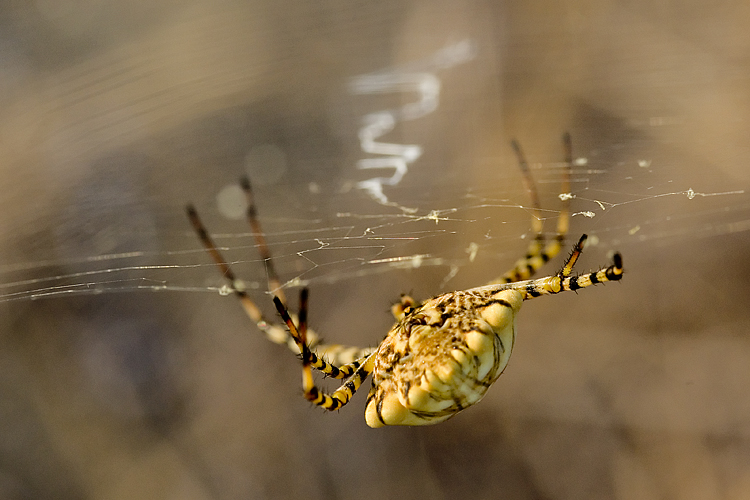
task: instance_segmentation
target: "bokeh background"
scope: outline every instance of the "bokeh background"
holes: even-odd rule
[[[750,499],[750,197],[747,192],[750,175],[750,6],[747,2],[547,1],[173,1],[5,1],[0,8],[0,493],[2,499],[274,499],[279,498],[734,499]],[[519,314],[517,347],[507,372],[479,405],[436,427],[370,430],[363,421],[363,393],[337,415],[316,411],[300,397],[299,371],[292,354],[262,338],[233,298],[215,292],[222,282],[185,221],[184,204],[192,200],[270,317],[263,270],[244,220],[233,218],[232,186],[244,171],[254,180],[262,220],[283,278],[310,282],[312,324],[332,342],[375,345],[390,327],[389,304],[405,291],[417,297],[478,285],[502,273],[527,246],[529,205],[508,141],[521,140],[537,177],[549,233],[558,218],[562,131],[573,134],[576,158],[573,211],[594,214],[573,216],[570,242],[585,231],[595,237],[578,265],[583,271],[606,263],[615,249],[624,254],[627,276],[618,284],[528,302]],[[423,148],[399,185],[384,189],[391,205],[383,205],[356,185],[390,170],[357,170],[364,157],[358,134],[368,113],[399,108],[419,100],[413,86],[398,92],[353,92],[358,76],[419,74],[440,87],[435,109],[398,124],[383,140]],[[421,267],[413,261],[368,261],[425,255]]]

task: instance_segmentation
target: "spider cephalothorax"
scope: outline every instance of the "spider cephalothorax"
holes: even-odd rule
[[[565,133],[566,166],[561,191],[562,207],[558,220],[556,237],[547,243],[544,238],[538,198],[524,157],[517,143],[512,143],[519,160],[525,185],[532,201],[532,227],[535,237],[525,256],[506,274],[484,286],[442,294],[420,303],[405,295],[392,309],[397,321],[382,342],[375,348],[360,348],[321,344],[318,336],[307,328],[307,289],[301,289],[299,317],[295,319],[289,314],[256,213],[249,180],[243,179],[241,184],[248,198],[248,218],[254,230],[259,250],[267,266],[270,288],[275,294],[273,300],[287,328],[266,321],[257,305],[250,299],[206,231],[193,207],[188,206],[188,215],[201,240],[241,301],[247,313],[270,340],[287,345],[302,357],[304,394],[309,401],[328,410],[336,410],[347,404],[366,378],[372,374],[372,387],[368,395],[365,416],[368,426],[434,424],[445,420],[480,400],[506,367],[515,341],[517,315],[524,301],[538,296],[580,289],[599,283],[621,279],[623,271],[621,256],[615,253],[613,265],[578,277],[571,274],[587,236],[581,237],[559,273],[535,280],[529,279],[543,264],[559,253],[568,230],[571,153],[570,137]],[[331,377],[346,381],[332,393],[321,391],[315,384],[312,373],[313,368]]]

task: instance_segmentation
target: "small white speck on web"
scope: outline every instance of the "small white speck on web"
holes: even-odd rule
[[[596,216],[596,215],[594,212],[590,211],[584,211],[582,212],[577,212],[572,214],[571,216],[573,217],[579,215],[581,215],[588,218],[592,218]]]
[[[647,168],[651,166],[651,160],[647,160],[643,159],[644,160],[638,160],[638,166],[642,168]]]
[[[640,225],[636,225],[635,227],[631,228],[628,232],[631,236],[637,233],[641,229]]]
[[[437,210],[433,210],[428,214],[427,219],[432,220],[434,220],[437,225],[440,219],[440,214]]]

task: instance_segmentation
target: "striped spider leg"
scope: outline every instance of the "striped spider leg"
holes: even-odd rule
[[[560,195],[562,206],[559,214],[555,238],[547,243],[543,231],[543,218],[537,190],[529,169],[525,156],[518,142],[513,140],[511,144],[518,160],[524,186],[532,202],[532,210],[531,227],[536,236],[528,248],[525,256],[517,261],[512,269],[490,283],[507,283],[529,279],[547,262],[558,254],[562,248],[569,228],[570,183],[572,164],[572,144],[570,134],[566,132],[563,136],[563,142],[565,158],[565,167],[561,186]]]
[[[531,202],[531,229],[534,233],[534,237],[524,256],[517,261],[512,268],[498,278],[488,283],[493,284],[509,283],[517,281],[530,279],[541,267],[560,252],[564,243],[569,227],[570,182],[572,163],[572,143],[570,134],[566,132],[563,136],[563,142],[565,158],[565,165],[560,193],[562,204],[559,214],[555,238],[547,242],[543,230],[543,218],[537,190],[526,159],[519,143],[515,140],[511,141],[511,146],[515,153],[522,176],[522,182]],[[400,302],[393,305],[392,311],[397,320],[401,318],[405,308],[416,305],[416,301],[407,295],[403,295]]]
[[[300,355],[301,351],[285,326],[266,319],[261,310],[247,293],[243,281],[237,277],[204,226],[194,206],[190,204],[186,207],[187,215],[199,239],[214,262],[225,277],[232,292],[240,301],[246,313],[271,342],[285,344],[296,354]],[[286,304],[286,299],[273,263],[270,250],[258,218],[251,185],[247,176],[240,179],[240,185],[246,197],[247,203],[246,217],[253,233],[260,256],[265,263],[269,292],[283,304]],[[365,357],[371,353],[373,349],[347,346],[336,344],[323,344],[319,336],[313,330],[306,330],[307,344],[319,354],[337,364],[344,365],[350,364],[357,365],[357,360]],[[346,368],[336,374],[328,374],[336,378],[343,378],[349,375]],[[305,301],[300,308],[300,317],[307,314]]]

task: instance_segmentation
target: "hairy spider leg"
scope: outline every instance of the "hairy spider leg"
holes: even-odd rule
[[[520,291],[523,295],[524,301],[544,295],[555,294],[565,291],[574,291],[601,283],[621,280],[624,271],[622,257],[618,252],[613,255],[613,263],[609,266],[590,273],[575,276],[571,275],[574,266],[583,249],[584,243],[588,236],[584,234],[575,246],[571,254],[566,261],[561,271],[556,275],[537,279],[498,285],[493,285],[489,287],[499,286],[497,291],[511,289]]]
[[[367,356],[363,356],[351,362],[338,366],[324,359],[311,350],[307,338],[309,331],[307,324],[308,308],[308,300],[309,292],[307,288],[300,289],[300,309],[298,314],[297,339],[291,329],[290,334],[297,344],[298,348],[304,357],[307,351],[308,364],[312,367],[333,378],[341,379],[350,377],[362,364]],[[284,307],[286,312],[282,317],[287,324],[285,316],[292,318],[285,306]]]
[[[240,178],[240,185],[246,197],[247,205],[246,216],[253,233],[258,251],[265,264],[269,290],[274,296],[278,296],[285,306],[287,302],[278,275],[275,269],[271,252],[266,240],[265,235],[257,215],[257,210],[252,188],[249,178],[246,174]],[[375,348],[363,348],[338,344],[323,344],[321,339],[313,330],[307,330],[306,335],[308,345],[322,355],[326,356],[338,365],[346,365],[368,356]],[[303,309],[300,304],[300,315]]]
[[[572,161],[572,141],[569,133],[565,132],[562,139],[564,152],[565,166],[563,173],[560,194],[562,205],[559,214],[555,238],[547,243],[543,230],[543,218],[537,189],[527,161],[519,142],[515,139],[510,142],[517,159],[522,175],[522,181],[531,203],[531,229],[534,233],[534,239],[527,249],[525,256],[517,261],[513,268],[499,278],[489,282],[491,284],[503,284],[529,279],[546,263],[560,252],[569,229],[569,218],[570,192]],[[417,302],[408,295],[402,295],[400,301],[392,306],[392,313],[397,320],[401,320],[408,308],[418,306]]]
[[[584,244],[587,239],[587,235],[583,234],[572,250],[568,258],[565,262],[562,269],[558,274],[563,277],[567,277],[571,275],[573,269],[581,253],[582,253]]]
[[[291,337],[295,342],[303,358],[303,364],[310,366],[333,378],[340,379],[350,377],[361,365],[365,357],[353,361],[339,366],[333,364],[320,357],[310,349],[307,337],[309,333],[307,321],[308,313],[308,302],[309,292],[307,288],[301,288],[300,293],[298,319],[298,323],[295,331],[289,330]],[[277,299],[282,305],[285,312],[281,317],[289,327],[289,324],[286,320],[288,316],[291,322],[291,316],[280,298]],[[278,303],[276,306],[278,311]]]
[[[285,327],[268,321],[259,308],[246,292],[243,282],[239,280],[206,229],[193,205],[187,205],[187,213],[193,227],[204,247],[229,283],[232,292],[240,301],[246,313],[256,324],[269,340],[277,344],[287,345],[292,352],[299,354],[298,346]],[[258,251],[266,266],[269,290],[286,304],[286,301],[273,262],[272,256],[257,215],[257,211],[249,179],[245,176],[239,181],[248,202],[246,214],[251,227]],[[369,355],[375,349],[335,344],[322,344],[319,336],[313,330],[307,330],[308,344],[320,354],[342,365],[353,362]],[[343,374],[339,379],[348,375]]]
[[[232,293],[238,298],[246,313],[266,336],[271,341],[278,344],[287,344],[294,352],[297,347],[284,328],[267,321],[258,307],[246,293],[244,283],[236,277],[232,269],[207,231],[193,205],[188,205],[186,209],[188,217],[195,231],[204,247],[229,283]]]
[[[514,267],[499,278],[490,282],[494,284],[507,283],[531,278],[542,266],[560,252],[569,228],[570,183],[572,164],[572,143],[570,134],[566,132],[563,136],[563,142],[566,165],[564,169],[560,195],[562,206],[559,214],[555,238],[547,243],[543,231],[543,219],[537,190],[526,159],[520,144],[515,139],[510,143],[517,157],[522,176],[522,180],[531,202],[531,229],[535,233],[534,239],[527,249],[526,255],[515,263]]]
[[[305,398],[314,404],[329,410],[339,409],[348,403],[367,377],[371,374],[374,368],[374,354],[340,367],[336,367],[318,356],[307,346],[305,337],[306,327],[301,321],[297,327],[292,319],[287,309],[277,296],[273,300],[292,337],[297,343],[302,354],[302,383]],[[312,367],[328,375],[337,378],[348,378],[348,380],[332,393],[328,394],[317,388],[312,375]],[[302,288],[300,303],[307,304],[307,289]],[[306,314],[300,316],[305,318]]]

